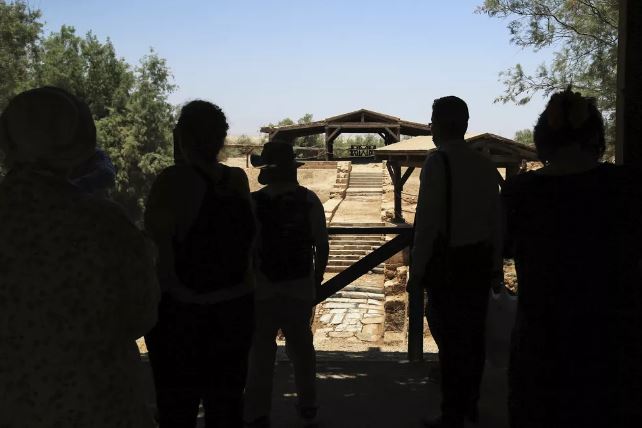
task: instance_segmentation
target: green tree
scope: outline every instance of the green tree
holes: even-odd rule
[[[112,112],[123,112],[134,81],[134,73],[130,70],[130,66],[121,58],[117,58],[114,47],[109,39],[102,43],[90,32],[86,34],[84,38],[77,36],[74,27],[63,25],[59,32],[55,32],[45,38],[40,49],[40,61],[35,70],[35,82],[38,86],[45,85],[57,86],[68,90],[87,102],[95,118],[100,119],[107,116]]]
[[[157,174],[164,168],[172,164],[173,160],[172,149],[172,127],[175,120],[175,107],[168,102],[168,96],[175,88],[172,77],[165,60],[161,58],[152,50],[135,69],[133,89],[122,112],[115,112],[108,116],[97,121],[98,143],[104,148],[112,159],[117,169],[116,185],[112,195],[113,199],[124,207],[134,221],[140,222],[144,208],[145,199]]]
[[[33,68],[38,59],[40,35],[42,30],[41,15],[40,10],[31,10],[25,1],[6,2],[5,0],[0,0],[0,112],[4,108],[10,99],[29,85],[29,78],[33,73]]]
[[[497,18],[510,18],[508,26],[511,44],[537,51],[547,47],[557,48],[550,64],[542,64],[535,70],[527,73],[519,63],[510,69],[500,73],[505,87],[505,93],[498,97],[496,101],[526,104],[536,92],[546,96],[571,84],[583,94],[595,97],[607,121],[607,130],[613,122],[615,107],[618,30],[618,0],[486,0],[476,11]]]
[[[324,140],[320,134],[311,135],[302,137],[297,139],[295,144],[302,147],[324,147]],[[307,113],[296,122],[299,124],[309,124],[313,122],[313,114]]]
[[[533,138],[533,131],[530,129],[524,129],[516,131],[514,138],[515,141],[522,144],[532,146],[534,145]]]

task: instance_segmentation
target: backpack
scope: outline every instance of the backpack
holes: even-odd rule
[[[228,187],[230,171],[228,167],[224,167],[222,180],[215,182],[201,170],[196,170],[206,182],[207,186],[197,218],[182,241],[174,240],[175,268],[178,277],[185,286],[198,293],[207,293],[235,286],[243,282],[249,265],[249,257],[256,228],[250,200]]]
[[[264,192],[256,192],[252,194],[256,207],[256,213],[261,227],[259,251],[260,262],[259,270],[272,282],[284,281],[308,277],[310,274],[313,254],[309,215],[310,205],[306,188],[299,186],[293,191],[271,197]]]

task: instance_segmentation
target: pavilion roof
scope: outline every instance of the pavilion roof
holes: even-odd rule
[[[430,134],[430,125],[403,120],[397,117],[384,114],[365,109],[360,109],[355,111],[327,118],[326,119],[305,124],[299,124],[283,126],[269,126],[261,128],[261,132],[270,134],[271,139],[276,135],[294,138],[323,133],[330,131],[339,130],[342,132],[357,133],[371,133],[384,132],[387,130],[393,130],[398,135],[407,135],[414,136]]]
[[[537,154],[534,148],[492,133],[467,133],[464,138],[473,148],[490,156],[499,165],[519,163],[523,160],[530,161],[538,160]],[[430,136],[420,136],[398,142],[375,150],[375,158],[379,160],[398,161],[403,166],[410,166],[421,167],[429,153],[437,149]]]

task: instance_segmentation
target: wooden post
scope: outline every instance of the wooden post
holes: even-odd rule
[[[408,333],[408,360],[414,362],[418,362],[423,360],[423,334],[424,300],[424,292],[423,288],[419,287],[409,291],[408,314],[409,318]]]
[[[401,165],[395,161],[390,163],[392,171],[393,177],[392,179],[394,188],[394,222],[403,222],[402,205],[402,194],[403,185],[401,181]]]
[[[642,73],[642,1],[620,0],[618,48],[618,82],[616,113],[616,163],[621,164],[629,164],[642,165],[642,83],[640,77]]]
[[[334,160],[333,149],[333,143],[335,139],[339,136],[341,132],[340,128],[332,128],[326,127],[325,136],[326,158],[326,160]]]

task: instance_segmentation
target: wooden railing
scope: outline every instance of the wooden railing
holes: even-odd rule
[[[395,237],[319,286],[317,290],[317,304],[322,302],[377,266],[412,244],[413,230],[411,226],[404,225],[402,226],[360,227],[328,227],[328,234],[333,235],[345,234],[356,235],[369,235],[373,234],[396,235]],[[408,356],[410,361],[419,361],[423,359],[423,293],[409,293],[409,307]]]

